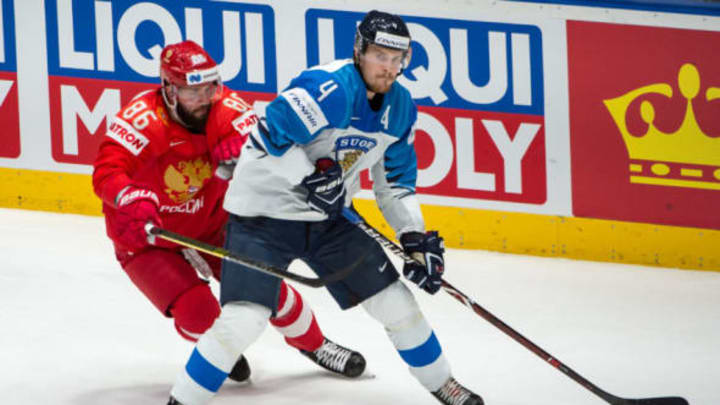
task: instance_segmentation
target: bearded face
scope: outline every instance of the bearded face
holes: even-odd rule
[[[203,132],[207,121],[211,106],[210,102],[202,105],[196,106],[191,109],[185,106],[182,102],[178,102],[177,109],[177,113],[181,120],[190,128],[197,132]]]
[[[184,124],[196,132],[203,132],[212,104],[218,92],[218,85],[215,83],[205,83],[207,84],[192,86],[183,86],[177,88],[177,107],[176,105],[177,115]]]

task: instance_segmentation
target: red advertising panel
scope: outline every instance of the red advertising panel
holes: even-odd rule
[[[573,21],[567,21],[573,210],[575,216],[716,229],[720,229],[720,57],[715,51],[720,41],[720,32],[700,31]]]
[[[145,83],[122,82],[90,79],[83,79],[67,77],[49,76],[52,146],[52,156],[55,161],[65,163],[93,164],[99,144],[101,143],[113,116],[119,111],[120,107],[127,103],[140,92],[158,87]]]
[[[7,158],[17,158],[20,154],[20,139],[18,105],[17,76],[15,72],[6,72],[0,71],[0,123],[2,123],[2,131],[0,131],[0,157]]]
[[[17,74],[15,44],[14,3],[10,0],[0,0],[0,122],[2,127],[0,131],[0,158],[17,158],[20,154],[20,142],[18,96]]]

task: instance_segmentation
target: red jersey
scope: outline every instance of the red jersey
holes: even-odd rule
[[[222,231],[228,214],[221,207],[227,183],[213,175],[218,163],[211,160],[210,151],[224,137],[237,134],[247,137],[253,125],[257,124],[257,117],[251,107],[236,93],[227,88],[223,90],[222,95],[212,106],[209,113],[204,134],[192,133],[169,117],[160,88],[136,98],[118,112],[111,124],[101,144],[94,164],[93,183],[95,193],[102,199],[108,235],[119,248],[126,248],[117,242],[117,231],[114,219],[116,210],[116,198],[123,189],[130,184],[155,191],[160,200],[159,212],[164,228],[195,238],[208,241],[217,240],[217,234]]]

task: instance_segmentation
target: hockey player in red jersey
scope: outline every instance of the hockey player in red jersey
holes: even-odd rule
[[[207,282],[198,276],[220,278],[221,263],[218,258],[147,236],[144,227],[147,222],[213,244],[223,244],[227,214],[223,209],[223,198],[230,173],[226,165],[236,161],[251,129],[258,121],[251,107],[238,94],[223,86],[216,63],[204,49],[191,40],[165,47],[161,53],[160,72],[162,84],[158,89],[139,95],[117,113],[101,144],[94,164],[93,183],[95,193],[102,199],[108,235],[114,244],[117,259],[132,281],[163,315],[174,318],[175,328],[184,339],[194,341],[209,328],[222,311]],[[351,377],[361,374],[365,366],[365,359],[358,353],[333,343],[324,337],[311,310],[294,288],[283,283],[278,299],[278,311],[270,321],[285,337],[287,343],[329,370]],[[247,379],[250,372],[246,361],[242,356],[230,371],[229,378],[241,381]],[[322,362],[340,355],[345,362]]]

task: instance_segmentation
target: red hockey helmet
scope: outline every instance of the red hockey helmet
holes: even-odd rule
[[[168,45],[161,51],[160,72],[162,83],[162,95],[173,119],[188,127],[195,127],[203,125],[206,117],[192,117],[189,111],[200,103],[214,102],[219,99],[223,91],[222,84],[217,64],[207,52],[198,44],[190,40],[187,40],[179,43]]]
[[[187,40],[182,42],[166,46],[162,51],[161,56],[160,73],[164,85],[166,81],[177,86],[190,86],[213,82],[220,83],[220,77],[216,62],[212,58],[203,48],[191,40]]]

